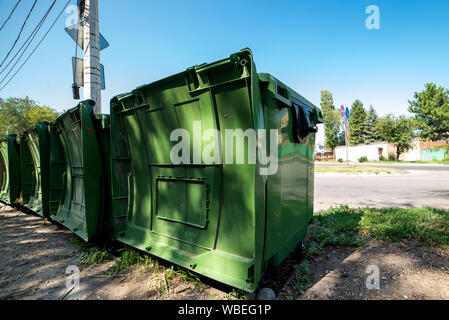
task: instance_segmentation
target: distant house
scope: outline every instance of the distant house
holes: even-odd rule
[[[315,160],[321,161],[322,160],[332,160],[334,159],[334,155],[333,150],[320,146],[319,145],[317,149],[316,147]]]
[[[370,161],[379,161],[382,155],[386,160],[389,154],[396,154],[396,148],[394,145],[387,142],[375,142],[377,143],[365,144],[361,144],[348,147],[348,153],[346,150],[346,146],[342,146],[336,147],[335,152],[335,157],[338,161],[338,159],[347,160],[347,153],[348,155],[349,161],[358,162],[358,159],[364,156]]]
[[[448,150],[449,146],[446,141],[423,141],[418,138],[413,141],[413,148],[401,154],[399,158],[400,161],[416,161],[420,160],[424,161],[439,160],[444,160],[448,155]]]
[[[422,141],[418,138],[413,141],[413,145],[412,149],[409,150],[399,155],[399,161],[416,161],[421,160],[420,150]]]
[[[412,145],[413,147],[405,152],[400,154],[398,161],[415,161],[422,160],[426,161],[431,160],[444,160],[448,155],[448,144],[444,141],[423,141],[417,138],[413,140]],[[349,161],[357,162],[359,158],[365,156],[370,161],[379,161],[382,155],[386,160],[390,154],[396,155],[397,148],[393,144],[385,142],[375,142],[377,143],[365,144],[361,144],[348,147],[348,155]],[[341,159],[346,161],[346,146],[340,146],[335,149],[335,160]]]

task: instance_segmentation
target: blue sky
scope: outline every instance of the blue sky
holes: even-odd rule
[[[269,72],[319,106],[321,89],[328,89],[333,93],[335,106],[350,106],[355,99],[359,99],[368,107],[371,103],[381,116],[387,113],[407,114],[408,102],[414,92],[423,88],[426,82],[434,82],[449,89],[449,0],[407,0],[369,1],[347,0],[245,1],[129,0],[100,0],[100,30],[111,46],[100,53],[106,71],[106,90],[102,92],[103,112],[109,113],[109,99],[115,95],[183,70],[190,66],[223,58],[245,47],[252,48],[258,72]],[[74,43],[63,30],[68,16],[65,12],[41,46],[11,83],[0,94],[1,98],[26,95],[60,111],[74,106],[77,102],[72,99],[71,86],[72,82],[71,59],[75,50]],[[0,60],[6,56],[33,1],[23,0],[13,17],[0,33]],[[52,0],[39,0],[20,41],[25,39],[51,4]],[[368,30],[365,26],[365,8],[372,3],[380,8],[380,30]],[[5,20],[17,0],[0,0],[0,24]],[[57,0],[56,6],[34,43],[39,39],[65,4],[66,0]]]

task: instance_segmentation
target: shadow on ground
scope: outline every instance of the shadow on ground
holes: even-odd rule
[[[348,248],[327,248],[319,255],[309,259],[310,270],[314,277],[312,285],[306,292],[297,298],[301,299],[349,300],[356,299],[391,299],[395,300],[418,299],[449,299],[449,254],[448,250],[428,246],[418,241],[386,242],[371,241],[369,245],[363,248],[354,249]],[[376,268],[379,272],[379,288],[375,289],[374,277]]]
[[[153,257],[153,263],[148,266],[135,265],[112,275],[108,274],[118,258],[112,256],[110,261],[90,266],[80,265],[79,259],[85,245],[80,246],[71,232],[36,215],[29,213],[25,214],[12,207],[0,204],[0,295],[0,299],[99,299],[103,300],[112,299],[234,299],[239,296],[229,287],[204,277],[199,276],[200,281],[187,280],[174,271],[172,264]],[[292,298],[305,299],[449,299],[449,250],[431,247],[417,241],[405,241],[396,243],[371,241],[368,245],[362,248],[340,247],[327,247],[314,255],[307,258],[311,276],[309,286],[301,295],[293,286],[296,274],[294,266],[301,264],[303,261],[300,255],[292,254],[277,268],[268,270],[260,286],[273,288],[280,299]],[[70,278],[65,269],[72,264],[78,266],[81,272],[79,286],[71,291],[66,288],[66,281]],[[372,274],[366,271],[369,266],[376,266],[379,270],[379,289],[368,289],[366,285],[367,277]]]

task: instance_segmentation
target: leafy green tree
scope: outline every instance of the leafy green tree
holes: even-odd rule
[[[444,139],[449,140],[449,90],[442,87],[438,87],[433,83],[427,83],[424,90],[420,92],[415,92],[413,101],[409,101],[409,111],[415,114],[415,118],[417,122],[417,126],[420,131],[420,135],[422,139],[435,141]]]
[[[28,97],[22,98],[15,98],[11,97],[7,99],[0,99],[0,134],[5,134],[6,132],[19,134],[41,121],[52,121],[60,115],[55,110],[47,106],[41,106],[39,105]]]
[[[366,111],[361,101],[357,99],[352,105],[348,124],[349,128],[349,140],[351,145],[362,144],[360,143],[365,143],[366,139],[365,128],[366,115]]]
[[[414,133],[416,125],[415,120],[407,117],[403,116],[396,118],[391,114],[389,114],[382,118],[378,119],[376,126],[376,130],[382,140],[394,144],[397,148],[396,160],[398,159],[400,154],[412,148],[412,142],[415,137],[415,133]]]
[[[324,118],[325,140],[325,147],[333,150],[338,145],[339,123],[339,116],[337,112],[333,103],[333,98],[332,93],[326,90],[321,90],[321,101],[320,105],[323,113]]]
[[[338,136],[338,146],[344,146],[346,145],[346,141],[345,132],[343,131],[341,131]]]
[[[38,122],[47,121],[51,122],[52,121],[56,119],[59,115],[55,110],[47,106],[34,106],[30,108],[25,112],[26,119],[27,117],[29,125],[32,126],[36,125]]]
[[[367,112],[366,116],[365,125],[365,143],[371,143],[375,142],[380,141],[380,138],[375,129],[378,119],[377,113],[376,112],[372,105],[370,105],[370,107]]]

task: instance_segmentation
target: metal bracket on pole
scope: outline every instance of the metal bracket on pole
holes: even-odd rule
[[[83,86],[83,95],[85,100],[90,99],[95,100],[95,106],[94,111],[96,114],[101,113],[101,90],[105,90],[104,67],[100,62],[100,51],[110,46],[109,44],[99,32],[99,7],[98,0],[80,0],[77,2],[80,14],[85,20],[64,29],[75,42],[84,52],[84,56],[83,60],[74,57],[73,62],[73,91],[74,97],[78,96],[79,87]],[[83,15],[81,13],[84,9]]]
[[[84,50],[84,21],[81,22],[65,28],[64,29],[68,35],[72,38],[81,49]],[[104,38],[102,34],[100,32],[100,51],[101,51],[109,47],[109,45],[108,41]]]

